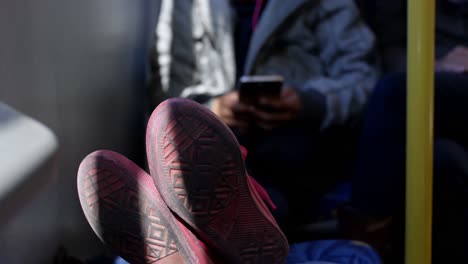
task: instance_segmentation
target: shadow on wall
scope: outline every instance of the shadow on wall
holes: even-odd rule
[[[57,164],[57,178],[45,184],[37,198],[16,214],[13,220],[0,228],[0,259],[8,259],[12,263],[47,263],[61,244],[72,254],[86,259],[105,250],[91,230],[84,217],[79,204],[76,188],[76,174],[79,163],[89,153],[98,149],[110,149],[124,154],[142,166],[144,154],[144,109],[146,93],[145,87],[147,66],[147,51],[152,37],[158,1],[88,0],[74,2],[54,0],[35,1],[31,0],[1,1],[0,6],[0,30],[2,37],[0,44],[0,96],[1,100],[22,112],[44,123],[56,133],[60,143]],[[29,241],[27,246],[18,252],[16,245]]]

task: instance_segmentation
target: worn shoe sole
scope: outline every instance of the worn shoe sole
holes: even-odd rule
[[[257,194],[249,186],[238,142],[228,127],[210,111],[197,103],[187,99],[169,99],[160,104],[153,113],[148,124],[146,138],[146,148],[151,174],[160,193],[169,208],[193,229],[207,244],[216,248],[230,263],[283,263],[288,253],[288,246],[286,238]]]
[[[121,155],[111,151],[96,151],[85,158],[80,165],[77,179],[77,183],[80,202],[84,213],[90,225],[99,238],[113,249],[119,255],[131,263],[211,263],[210,259],[200,247],[195,236],[188,231],[181,223],[177,221],[167,207],[156,189],[150,176],[135,164]]]

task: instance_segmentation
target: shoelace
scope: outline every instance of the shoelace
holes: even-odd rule
[[[254,189],[257,192],[264,202],[266,202],[268,205],[272,210],[276,210],[278,208],[277,207],[273,202],[269,196],[267,192],[264,187],[257,182],[253,177],[248,174],[247,173],[247,177],[250,182],[251,182]],[[240,148],[242,155],[243,160],[245,161],[247,157],[248,152],[246,148],[244,146],[240,146]]]

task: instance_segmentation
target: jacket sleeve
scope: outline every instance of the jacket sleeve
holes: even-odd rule
[[[361,113],[369,95],[378,78],[378,73],[374,35],[361,19],[357,8],[352,1],[341,1],[328,0],[321,1],[318,22],[315,29],[320,42],[319,55],[320,59],[324,65],[324,72],[322,76],[312,78],[305,82],[301,90],[304,108],[304,112],[313,111],[310,107],[315,107],[321,96],[325,102],[325,114],[322,119],[321,128],[324,129],[332,125],[338,125],[346,123],[356,117]]]
[[[150,89],[152,100],[156,104],[167,98],[176,97],[189,98],[206,105],[212,97],[219,95],[233,88],[233,68],[232,39],[230,35],[230,25],[226,12],[230,11],[220,3],[213,9],[208,6],[200,4],[208,1],[183,1],[161,0],[151,55],[151,72]],[[226,21],[222,21],[217,17],[223,17],[223,13]],[[211,14],[214,9],[218,13]],[[203,19],[192,19],[195,17]]]

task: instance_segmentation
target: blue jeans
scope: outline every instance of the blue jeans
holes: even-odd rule
[[[353,180],[352,206],[369,216],[378,218],[393,215],[395,220],[396,243],[402,246],[405,196],[405,155],[406,133],[406,75],[402,73],[392,75],[382,79],[377,85],[367,107],[364,117],[364,122]],[[435,92],[434,133],[435,137],[434,152],[434,216],[433,220],[434,244],[434,263],[449,263],[447,255],[456,260],[465,259],[462,253],[467,249],[467,224],[468,192],[467,184],[468,178],[468,156],[466,151],[468,147],[468,76],[464,75],[444,73],[436,73],[435,78]]]

